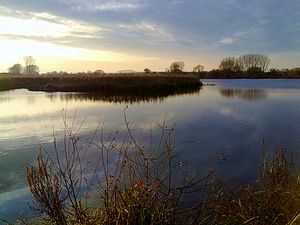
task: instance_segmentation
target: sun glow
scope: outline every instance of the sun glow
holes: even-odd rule
[[[57,24],[51,23],[44,21],[32,19],[27,19],[27,20],[15,18],[8,17],[4,17],[0,16],[0,34],[5,35],[11,35],[30,36],[51,37],[62,37],[68,34],[69,30],[69,28],[65,25],[61,24]]]
[[[97,46],[93,49],[89,49],[84,46],[72,45],[72,40],[80,40],[100,37],[104,31],[99,27],[85,22],[68,19],[47,13],[40,13],[28,12],[26,18],[21,11],[16,17],[6,16],[0,16],[0,57],[1,61],[0,68],[0,72],[5,72],[8,68],[17,63],[23,64],[23,57],[27,55],[33,56],[42,73],[57,70],[62,70],[72,72],[85,71],[89,70],[102,69],[106,72],[113,72],[127,68],[136,68],[144,64],[148,65],[156,60],[151,57],[139,56],[115,51],[101,50],[101,46]]]
[[[24,55],[30,55],[37,59],[37,63],[42,72],[46,70],[42,68],[50,68],[55,69],[55,65],[57,65],[61,68],[63,62],[80,61],[83,66],[85,61],[102,62],[120,62],[130,60],[137,60],[137,58],[128,55],[110,51],[94,50],[69,46],[64,43],[64,37],[87,37],[100,31],[101,29],[87,24],[65,19],[48,14],[41,14],[31,13],[34,17],[30,19],[23,19],[0,16],[0,50],[1,70],[4,71],[9,67],[16,63],[22,63]],[[64,70],[70,71],[73,70],[66,65]],[[57,20],[57,24],[53,22]],[[52,21],[50,23],[47,19]]]
[[[50,14],[36,13],[30,13],[33,17],[29,19],[23,19],[10,17],[0,16],[0,47],[1,69],[5,71],[6,69],[16,63],[22,63],[24,55],[30,55],[37,59],[37,63],[41,68],[42,72],[44,67],[50,68],[48,64],[58,63],[58,61],[53,62],[53,59],[58,58],[67,60],[107,62],[117,62],[129,59],[127,55],[110,51],[92,50],[69,46],[65,42],[64,37],[86,37],[99,34],[100,28],[83,23],[79,21],[75,21],[62,18]],[[46,60],[52,58],[51,62]]]
[[[69,63],[73,60],[74,61],[81,62],[81,68],[80,70],[90,70],[84,66],[85,62],[105,63],[133,61],[138,61],[142,58],[125,54],[109,51],[93,50],[57,45],[56,44],[40,42],[28,40],[18,40],[0,39],[0,46],[1,70],[6,71],[6,69],[16,63],[23,63],[23,56],[30,55],[34,57],[37,61],[37,65],[41,68],[41,72],[46,72],[50,70],[58,70],[58,68],[62,68],[63,66],[67,69],[64,70],[72,71],[73,69],[68,66],[72,65],[61,65],[64,64]],[[75,67],[79,69],[80,67],[79,65]]]

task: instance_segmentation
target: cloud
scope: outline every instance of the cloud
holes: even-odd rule
[[[101,31],[101,28],[81,21],[69,19],[61,17],[48,13],[44,13],[26,12],[18,11],[18,17],[8,16],[0,16],[0,34],[2,37],[7,36],[15,36],[16,38],[37,37],[59,38],[63,37],[72,36],[85,38],[86,37],[93,37]],[[0,11],[10,12],[7,8],[1,7]]]
[[[166,31],[166,29],[159,25],[147,22],[139,22],[141,23],[131,24],[120,24],[119,26],[120,28],[124,28],[127,30],[140,31],[144,34],[158,38],[172,40],[174,40],[173,35]]]
[[[0,28],[1,26],[0,34],[18,35],[27,36],[31,36],[35,35],[40,36],[47,36],[58,37],[65,36],[68,32],[68,27],[64,25],[60,24],[56,24],[45,22],[45,21],[29,19],[24,20],[16,18],[8,17],[4,17],[0,16]]]
[[[227,116],[231,116],[235,114],[233,110],[231,108],[227,107],[222,107],[219,111],[220,114]]]
[[[166,1],[156,0],[47,0],[40,1],[32,0],[21,1],[16,0],[1,0],[0,7],[0,17],[9,17],[32,22],[37,27],[44,28],[31,20],[35,20],[44,25],[45,24],[57,32],[51,31],[33,35],[28,34],[27,38],[40,38],[40,41],[45,41],[83,48],[118,51],[122,52],[152,56],[163,55],[171,59],[177,55],[183,59],[196,61],[207,57],[215,65],[219,64],[218,60],[229,55],[237,56],[246,53],[259,52],[270,55],[300,51],[299,41],[300,33],[299,27],[300,5],[294,0],[279,1],[269,0],[251,0],[247,1],[235,0],[224,1],[220,0],[187,1],[179,0],[170,0]],[[16,38],[24,38],[25,32],[2,32],[2,37],[9,34],[14,34]]]
[[[103,4],[100,4],[89,6],[86,8],[90,11],[112,11],[127,10],[131,10],[140,8],[141,7],[137,4],[122,2],[124,3],[109,2],[107,2]]]
[[[224,38],[220,40],[220,43],[227,45],[230,45],[234,43],[235,41],[235,39],[233,38],[226,37],[228,38]]]
[[[100,11],[116,11],[131,10],[135,10],[140,8],[142,6],[137,2],[139,1],[131,0],[109,0],[111,1],[106,0],[102,0],[98,1],[94,0],[87,0],[83,1],[79,0],[60,0],[61,3],[64,3],[70,5],[72,10],[81,11],[95,12]]]
[[[235,119],[233,120],[237,120],[237,121],[242,119],[243,117],[243,116],[239,114],[230,107],[221,107],[219,111],[219,115],[220,114],[223,116],[229,117]]]
[[[85,37],[92,37],[101,31],[103,29],[98,26],[85,22],[77,20],[69,19],[57,16],[52,14],[46,13],[31,13],[35,20],[50,20],[50,22],[54,23],[58,23],[63,25],[67,27],[68,29],[68,34],[71,35]]]

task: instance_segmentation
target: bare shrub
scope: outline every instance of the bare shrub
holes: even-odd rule
[[[64,119],[65,128],[62,152],[54,140],[54,155],[47,153],[47,160],[39,153],[37,166],[28,166],[27,178],[33,198],[39,211],[46,215],[54,224],[181,224],[194,212],[196,208],[181,208],[181,198],[187,191],[199,191],[204,180],[199,174],[190,177],[186,171],[179,173],[178,169],[183,170],[183,166],[175,157],[175,150],[178,146],[173,143],[173,126],[169,127],[163,122],[160,128],[161,132],[160,137],[155,141],[151,131],[148,146],[142,144],[134,137],[124,109],[124,118],[126,126],[126,134],[122,141],[118,140],[118,131],[105,139],[103,128],[98,128],[91,139],[86,143],[88,147],[81,147],[77,133],[67,126],[66,119]],[[94,147],[98,154],[92,156],[94,163],[86,164],[85,158],[88,157],[88,151]],[[97,199],[98,203],[94,208],[84,203],[92,196]],[[89,175],[85,177],[86,171],[90,171]],[[93,164],[93,169],[87,168]],[[89,187],[92,192],[87,192]]]

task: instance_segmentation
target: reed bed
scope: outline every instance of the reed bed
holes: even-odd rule
[[[87,92],[110,93],[133,93],[158,92],[168,90],[171,92],[175,92],[184,88],[198,88],[203,85],[196,76],[188,75],[166,75],[162,74],[158,75],[133,75],[112,74],[108,75],[76,75],[54,76],[47,75],[33,76],[0,76],[0,90],[6,90],[24,88],[33,91],[47,91],[51,92],[55,91],[72,92]]]

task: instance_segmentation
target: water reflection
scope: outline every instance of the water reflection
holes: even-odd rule
[[[4,92],[0,92],[0,217],[4,218],[13,222],[18,215],[27,215],[31,212],[27,203],[30,199],[29,191],[25,192],[27,185],[25,174],[25,165],[34,163],[39,149],[39,145],[48,150],[52,151],[52,134],[56,131],[58,144],[63,125],[62,120],[62,108],[67,107],[69,116],[68,121],[72,121],[74,112],[78,109],[74,126],[78,129],[84,117],[86,119],[79,133],[82,141],[94,134],[94,130],[101,121],[105,122],[104,129],[108,133],[118,131],[123,138],[124,123],[123,112],[125,103],[129,105],[128,111],[128,117],[134,135],[140,143],[147,146],[150,128],[154,138],[160,135],[155,129],[166,116],[168,124],[176,123],[174,134],[175,144],[182,143],[178,150],[178,159],[188,163],[192,174],[196,172],[209,162],[215,162],[220,152],[224,153],[226,160],[221,162],[217,170],[223,178],[234,184],[253,182],[257,177],[257,166],[261,156],[261,141],[264,137],[268,144],[268,150],[276,151],[282,146],[294,153],[294,160],[300,162],[299,150],[300,136],[300,80],[265,80],[227,80],[225,81],[209,81],[217,86],[204,86],[199,95],[199,90],[185,91],[186,95],[179,96],[179,92],[173,93],[150,93],[146,95],[101,95],[86,93],[56,93],[34,92],[23,89]]]
[[[2,103],[10,101],[11,98],[6,96],[1,96],[0,94],[0,103]]]
[[[128,104],[137,103],[146,103],[150,102],[155,103],[161,103],[165,99],[168,97],[172,96],[176,96],[184,94],[189,95],[193,95],[198,94],[201,89],[200,87],[195,87],[197,88],[187,88],[183,90],[177,91],[176,92],[162,91],[154,93],[149,93],[145,94],[145,93],[133,95],[131,94],[124,94],[122,95],[118,94],[114,95],[108,94],[101,94],[93,92],[94,93],[61,93],[58,95],[55,94],[47,95],[47,97],[54,101],[58,98],[62,101],[66,101],[75,100],[81,102],[91,101],[92,102],[102,101],[112,103],[124,103]]]
[[[226,98],[234,98],[236,97],[245,100],[253,101],[265,99],[268,97],[268,92],[264,89],[220,89],[219,91],[222,96]]]
[[[27,94],[29,93],[26,89],[15,89],[17,90],[1,91],[0,92],[0,104],[3,104],[7,102],[13,101],[17,98],[23,97],[21,98],[26,98],[26,103],[30,105],[35,103],[36,99],[35,95],[36,94],[40,92],[36,92],[35,94]],[[25,90],[26,94],[26,96],[22,95],[24,94],[24,90]]]
[[[0,104],[6,102],[10,101],[11,99],[11,97],[6,94],[8,93],[4,92],[0,92]]]

